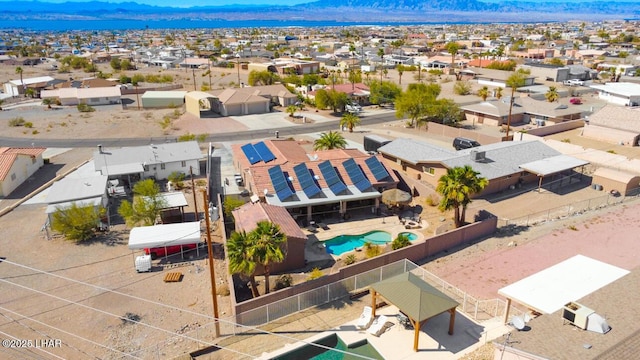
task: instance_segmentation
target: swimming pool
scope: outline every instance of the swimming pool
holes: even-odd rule
[[[361,359],[361,357],[349,356],[349,354],[338,352],[312,345],[316,344],[340,350],[374,359],[384,359],[368,341],[364,339],[353,344],[347,345],[337,334],[333,334],[298,348],[276,357],[271,360],[287,360],[310,359],[317,360],[352,359]]]
[[[323,242],[324,245],[328,253],[334,255],[338,256],[350,251],[352,251],[357,248],[363,247],[366,242],[369,242],[375,245],[385,245],[392,241],[391,234],[385,231],[375,230],[377,231],[371,231],[364,234],[356,235],[340,235]],[[418,239],[418,235],[412,232],[401,232],[400,234],[407,236],[410,242],[412,242]]]
[[[340,235],[323,242],[329,254],[340,255],[346,252],[352,251],[357,248],[362,247],[367,242],[377,245],[384,245],[392,241],[391,234],[385,231],[375,230],[377,231],[371,231],[364,234],[356,235]]]

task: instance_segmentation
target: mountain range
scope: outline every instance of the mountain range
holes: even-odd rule
[[[55,3],[36,1],[0,1],[0,19],[13,20],[158,20],[192,19],[205,20],[292,20],[331,20],[339,22],[432,22],[436,23],[457,22],[530,22],[578,20],[588,21],[612,19],[640,19],[640,1],[634,1],[523,1],[507,2],[468,0],[398,0],[394,1],[370,0],[322,0],[294,5],[280,5],[266,4],[266,0],[259,0],[260,4],[248,4],[249,0],[243,0],[243,4],[230,4],[215,6],[172,7],[147,5],[135,2],[116,3],[95,1]]]

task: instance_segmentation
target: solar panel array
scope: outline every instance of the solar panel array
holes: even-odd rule
[[[284,201],[290,197],[294,194],[288,184],[287,180],[284,175],[279,165],[276,165],[268,170],[269,175],[276,194],[280,201]]]
[[[263,161],[266,163],[276,159],[275,155],[271,151],[263,141],[261,141],[253,145],[249,143],[242,146],[241,148],[243,152],[249,161],[251,165]]]
[[[353,184],[362,192],[368,189],[372,186],[370,182],[366,177],[358,165],[353,158],[351,158],[343,162],[345,169]]]
[[[293,168],[302,189],[306,195],[310,198],[316,195],[322,191],[315,182],[310,172],[305,163],[300,163]]]
[[[268,149],[267,145],[262,141],[253,145],[254,148],[265,163],[269,162],[275,159],[276,158],[269,148]]]
[[[246,144],[241,147],[241,149],[249,161],[251,165],[252,165],[261,161],[262,159],[255,149],[252,144]]]
[[[338,195],[348,189],[347,187],[338,176],[332,164],[328,160],[319,164],[318,166],[324,178],[327,185],[334,194]]]
[[[381,164],[378,158],[374,156],[371,157],[365,160],[366,165],[368,166],[377,181],[381,181],[389,177],[390,177],[390,175],[387,171],[385,167]]]

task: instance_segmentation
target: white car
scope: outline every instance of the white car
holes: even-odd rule
[[[358,104],[348,104],[345,106],[345,110],[348,112],[356,114],[360,113],[362,111],[362,107]]]
[[[569,80],[565,80],[564,83],[565,85],[572,86],[582,86],[584,85],[584,81],[576,79],[571,79]]]

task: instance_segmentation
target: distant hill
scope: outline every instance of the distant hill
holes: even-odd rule
[[[154,6],[131,2],[122,3],[94,2],[80,2],[52,3],[37,1],[0,2],[0,19],[14,20],[18,19],[33,20],[97,19],[110,20],[159,20],[176,18],[242,20],[287,20],[294,19],[329,20],[351,22],[430,22],[438,23],[451,22],[528,22],[573,20],[634,19],[640,18],[640,1],[557,1],[535,2],[515,1],[505,2],[469,0],[398,0],[394,1],[374,0],[323,0],[290,6],[264,4],[265,0],[260,0],[263,5],[240,5],[204,6],[181,8]]]

